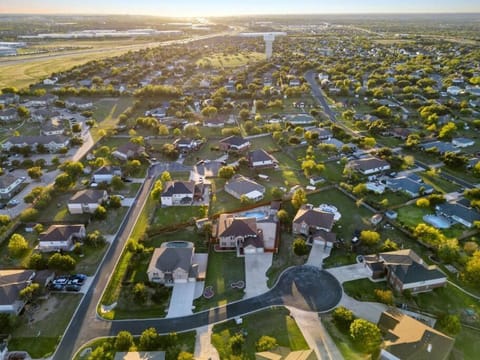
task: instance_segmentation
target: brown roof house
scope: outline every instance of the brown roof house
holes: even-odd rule
[[[237,217],[231,214],[221,214],[217,223],[216,236],[219,242],[219,246],[223,248],[235,248],[238,254],[253,253],[263,253],[265,248],[262,228],[257,223],[257,219],[253,217]]]
[[[71,214],[82,214],[86,213],[93,214],[100,204],[108,200],[108,193],[104,190],[98,190],[88,189],[79,191],[72,196],[69,200],[67,204],[68,209]]]
[[[116,150],[112,152],[112,156],[122,161],[126,161],[129,159],[137,158],[141,156],[145,151],[145,147],[138,144],[134,144],[134,143],[129,142],[127,143],[119,146]]]
[[[327,232],[331,231],[335,221],[333,213],[329,212],[322,211],[318,209],[314,209],[312,205],[302,205],[295,216],[293,220],[292,229],[293,234],[302,234],[308,236],[318,232],[320,230]]]
[[[278,161],[270,154],[264,150],[262,149],[258,149],[260,150],[256,150],[249,152],[248,157],[249,163],[252,168],[272,168],[277,166],[278,165]]]
[[[182,242],[189,245],[186,247],[180,247],[176,246],[178,242],[168,242],[162,244],[161,248],[156,248],[154,251],[147,270],[147,275],[150,282],[158,283],[166,285],[172,285],[175,283],[183,283],[196,281],[198,270],[198,264],[193,264],[194,256],[194,248],[192,243]]]
[[[249,199],[253,201],[258,201],[264,198],[265,191],[265,187],[261,185],[250,179],[238,174],[233,177],[225,184],[224,189],[227,193],[240,200],[242,196],[246,196]]]
[[[377,278],[386,277],[388,282],[396,291],[401,292],[408,290],[414,293],[426,292],[438,287],[442,287],[446,285],[447,279],[446,275],[442,272],[434,265],[430,266],[424,263],[423,259],[418,256],[415,252],[409,249],[381,253],[371,256],[365,256],[365,265],[370,272],[373,278]]]
[[[44,232],[40,234],[39,239],[39,243],[38,247],[41,252],[66,251],[72,251],[75,241],[83,240],[86,236],[86,232],[84,224],[78,224],[76,225],[52,225]]]
[[[25,305],[25,300],[20,299],[19,295],[21,290],[30,285],[35,276],[35,272],[31,270],[24,270],[17,269],[13,270],[0,270],[0,313],[19,314]]]
[[[378,324],[378,326],[384,335],[384,348],[381,350],[380,359],[430,359],[441,360],[448,359],[451,351],[454,345],[454,339],[403,313],[396,309],[391,308],[381,314]]]
[[[248,150],[251,144],[250,144],[249,140],[239,136],[234,135],[223,139],[219,141],[219,146],[220,150],[230,152],[243,152]]]
[[[314,360],[318,358],[315,353],[312,349],[306,350],[302,350],[292,351],[285,347],[278,347],[274,349],[269,351],[259,352],[255,353],[255,359],[258,360]]]

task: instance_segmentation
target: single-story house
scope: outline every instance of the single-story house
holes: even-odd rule
[[[107,191],[101,190],[88,189],[79,191],[72,196],[69,200],[67,204],[68,209],[71,214],[81,214],[86,213],[93,214],[100,204],[108,200],[108,196]]]
[[[193,139],[183,138],[179,138],[174,141],[173,144],[178,151],[183,153],[187,153],[197,149],[201,142]]]
[[[310,205],[302,205],[296,214],[293,220],[292,226],[292,230],[293,234],[302,234],[308,236],[322,230],[327,232],[331,231],[335,221],[334,218],[334,214],[330,212],[320,211],[322,210],[314,208]]]
[[[0,94],[0,104],[6,106],[11,104],[18,103],[20,99],[20,95],[10,93]]]
[[[325,178],[324,178],[320,176],[311,176],[309,179],[309,181],[310,185],[315,186],[319,184],[321,184],[325,182],[326,181]]]
[[[16,108],[8,108],[4,109],[1,109],[0,112],[0,121],[5,122],[10,122],[17,121],[18,119],[18,113]]]
[[[65,100],[65,104],[66,108],[70,109],[87,110],[92,109],[93,107],[93,101],[89,99],[77,98],[70,98]]]
[[[318,140],[326,140],[330,139],[333,135],[331,131],[330,130],[326,128],[312,127],[309,127],[305,128],[305,132],[307,132],[307,131],[313,134],[316,134]]]
[[[161,118],[165,118],[167,114],[167,110],[168,106],[163,106],[165,107],[161,107],[149,110],[145,112],[145,116],[150,116],[158,119]]]
[[[0,176],[0,199],[4,199],[8,200],[18,192],[21,184],[24,182],[24,179],[15,177],[15,176],[9,174],[5,174],[5,175]]]
[[[435,288],[446,286],[447,278],[445,274],[438,269],[435,265],[429,266],[411,249],[402,250],[380,253],[377,255],[365,256],[365,266],[370,271],[373,278],[377,278],[386,277],[388,282],[392,288],[399,292],[408,290],[412,293],[418,293],[430,291]]]
[[[217,177],[219,169],[225,164],[223,163],[218,161],[214,161],[206,160],[193,166],[193,168],[191,171],[191,178],[192,178],[198,175],[199,177],[208,178]]]
[[[473,209],[465,206],[457,202],[450,203],[446,202],[447,203],[440,204],[435,207],[436,212],[440,215],[442,215],[454,221],[463,225],[468,228],[472,228],[474,226],[475,222],[480,221],[480,213]]]
[[[37,109],[31,112],[31,117],[32,121],[37,122],[43,122],[50,118],[58,116],[58,113],[47,109],[41,108],[43,109]]]
[[[219,141],[219,146],[220,150],[229,152],[230,151],[239,152],[243,152],[248,150],[250,146],[251,145],[249,140],[244,138],[240,136],[233,135],[223,139]]]
[[[114,176],[121,176],[122,174],[121,170],[119,167],[109,166],[102,166],[93,173],[93,181],[96,183],[106,183],[110,184],[111,183]]]
[[[62,135],[65,131],[65,129],[62,121],[52,120],[42,125],[41,130],[41,134],[47,136],[58,135]]]
[[[141,145],[129,142],[119,146],[116,150],[112,152],[112,156],[122,161],[126,161],[129,159],[137,158],[142,155],[145,151],[145,147]]]
[[[37,151],[37,146],[42,145],[50,152],[55,152],[61,149],[69,146],[70,141],[68,137],[61,135],[50,135],[48,136],[16,136],[10,138],[2,144],[2,150],[6,151],[10,151],[12,147],[25,147],[29,146],[34,152]]]
[[[395,192],[398,191],[403,191],[411,197],[417,197],[421,195],[431,194],[434,190],[434,188],[428,184],[423,183],[415,181],[408,177],[399,177],[395,178],[386,180],[386,184],[389,189]]]
[[[253,201],[258,201],[264,198],[265,191],[265,187],[259,184],[252,180],[241,175],[236,175],[225,184],[224,189],[227,193],[240,200],[242,196],[246,196],[249,199]]]
[[[6,313],[18,315],[21,312],[25,305],[25,301],[19,298],[20,292],[30,284],[35,276],[35,272],[31,270],[26,270],[16,269],[14,270],[0,270],[0,313]]]
[[[314,244],[317,244],[321,246],[325,249],[332,249],[334,245],[336,242],[336,235],[335,233],[326,231],[321,229],[312,234],[312,239]]]
[[[193,181],[168,181],[165,185],[163,193],[161,195],[161,202],[162,206],[192,205],[194,201],[202,198],[204,190],[204,186],[203,183],[196,183]]]
[[[29,100],[29,105],[34,107],[38,107],[51,105],[55,103],[59,98],[57,95],[49,94],[45,94],[45,95],[38,97],[30,99]]]
[[[175,283],[183,283],[196,281],[198,269],[198,264],[193,264],[194,252],[194,247],[169,247],[167,242],[166,245],[155,249],[152,255],[147,271],[147,275],[150,282],[163,284],[166,285],[172,285]]]
[[[458,148],[463,148],[473,146],[475,145],[475,141],[473,139],[462,137],[458,137],[460,138],[454,138],[452,141],[452,145]]]
[[[352,160],[346,165],[350,168],[354,170],[359,172],[364,175],[370,175],[378,173],[384,171],[388,170],[391,168],[389,163],[385,160],[374,157],[370,157],[368,158],[363,158],[356,160]]]
[[[77,224],[75,225],[52,225],[44,232],[40,234],[39,239],[39,243],[38,247],[40,251],[44,252],[61,251],[71,251],[73,247],[75,241],[84,239],[86,236],[86,232],[84,224]]]
[[[270,168],[275,167],[279,164],[278,163],[277,159],[270,154],[264,150],[260,149],[249,152],[248,157],[249,163],[252,168]]]
[[[420,145],[420,148],[425,151],[434,151],[434,150],[438,151],[438,153],[442,155],[448,152],[459,153],[460,149],[452,144],[450,143],[445,142],[441,141],[435,141],[426,143]]]
[[[225,126],[225,118],[217,117],[213,117],[215,118],[207,118],[203,120],[203,126],[211,128],[220,128]]]
[[[433,359],[444,360],[449,359],[450,353],[453,348],[455,340],[454,339],[407,315],[395,308],[390,308],[382,313],[378,322],[378,326],[384,335],[384,341],[380,356],[381,359]]]
[[[316,122],[316,119],[312,116],[308,114],[298,114],[294,115],[288,115],[285,120],[295,126],[299,124],[299,126],[312,124]]]

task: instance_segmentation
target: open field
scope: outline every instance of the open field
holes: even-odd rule
[[[258,61],[265,60],[265,56],[263,53],[252,52],[248,53],[241,53],[234,55],[215,54],[211,56],[204,57],[197,61],[197,65],[201,67],[224,68],[231,68],[243,66],[249,63],[253,63]]]

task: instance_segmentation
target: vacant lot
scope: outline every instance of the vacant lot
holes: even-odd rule
[[[201,58],[196,64],[201,67],[207,67],[223,69],[226,68],[233,68],[242,66],[263,60],[265,60],[265,55],[262,53],[252,52],[247,53],[241,53],[234,55],[215,54],[210,56]]]
[[[91,134],[95,142],[97,141],[102,137],[104,133],[108,133],[115,129],[115,128],[118,123],[118,119],[122,112],[132,105],[133,101],[132,97],[123,97],[117,98],[103,99],[95,103],[96,108],[93,114],[93,118],[98,122],[91,130]]]

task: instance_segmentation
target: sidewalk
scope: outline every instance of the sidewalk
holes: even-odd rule
[[[207,325],[209,326],[204,326],[196,329],[196,338],[195,343],[194,358],[200,360],[220,360],[219,355],[215,347],[211,343],[211,338],[213,325]]]

